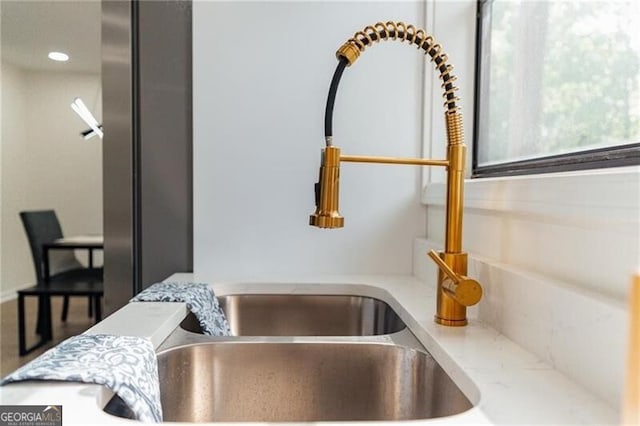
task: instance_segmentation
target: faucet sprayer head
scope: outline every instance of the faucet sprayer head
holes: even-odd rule
[[[340,149],[332,146],[327,146],[322,152],[322,158],[319,175],[319,181],[315,185],[316,212],[310,216],[309,224],[321,228],[342,228],[344,225],[344,219],[340,214],[338,210],[339,206],[339,182],[340,160]]]

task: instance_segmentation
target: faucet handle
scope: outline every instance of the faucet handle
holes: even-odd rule
[[[445,292],[463,306],[471,306],[477,304],[480,300],[482,296],[482,288],[479,282],[464,275],[456,273],[434,250],[430,250],[428,254],[441,270],[449,279],[442,280],[442,286]]]

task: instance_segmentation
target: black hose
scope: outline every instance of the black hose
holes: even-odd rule
[[[453,81],[450,81],[450,76],[446,73],[447,67],[442,58],[438,56],[432,45],[424,45],[422,47],[426,54],[429,54],[433,59],[436,65],[436,69],[440,72],[443,77],[444,89],[446,92],[453,88]],[[368,34],[371,39],[363,38],[359,40],[363,46],[368,47],[374,42],[378,41],[379,33],[373,32]],[[455,94],[451,92],[446,93],[447,107],[450,110],[455,109]],[[404,38],[405,32],[401,31],[396,32],[391,29],[387,29],[388,34],[388,38],[397,38],[401,40]],[[415,45],[420,47],[423,39],[416,37],[413,42]],[[325,134],[327,130],[327,122],[325,116]],[[331,126],[329,121],[329,135],[331,135]],[[339,59],[347,61],[343,56]],[[336,69],[336,74],[338,73],[338,69]],[[334,79],[337,77],[334,73]],[[340,78],[338,75],[338,82]],[[333,80],[332,82],[332,89],[333,87]]]
[[[337,67],[335,71],[331,82],[326,104],[325,113],[325,137],[332,137],[332,126],[333,112],[337,90],[341,77],[347,65],[347,61],[345,57],[340,57]]]
[[[332,137],[332,126],[333,112],[337,90],[341,77],[348,63],[347,59],[341,56],[331,82],[326,105],[325,114],[325,138]],[[422,47],[433,59],[444,81],[444,88],[446,92],[447,106],[448,110],[455,110],[456,106],[456,98],[452,90],[453,86],[453,81],[447,71],[447,66],[442,58],[432,45],[423,45]],[[364,38],[360,40],[361,44],[367,47],[370,43],[378,40],[378,34],[374,32],[369,34],[370,39]],[[416,46],[421,46],[423,39],[419,38],[415,38],[413,42]],[[395,31],[387,29],[388,37],[396,38]],[[403,31],[397,31],[397,37],[401,39],[405,36]]]

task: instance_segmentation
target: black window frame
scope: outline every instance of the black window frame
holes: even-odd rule
[[[485,17],[484,13],[491,8],[484,8],[485,4],[490,4],[495,0],[477,0],[476,19],[475,81],[474,119],[472,150],[472,178],[509,176],[594,169],[640,165],[640,142],[632,143],[619,146],[594,149],[548,156],[525,160],[513,161],[492,165],[478,166],[478,157],[480,106],[483,100],[480,93],[481,89],[482,67],[482,36],[486,25],[490,25],[490,19]]]

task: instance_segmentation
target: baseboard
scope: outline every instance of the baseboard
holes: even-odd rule
[[[17,298],[17,291],[26,288],[33,286],[33,284],[26,284],[19,287],[7,289],[0,292],[0,303],[8,302]]]
[[[17,289],[13,288],[15,289],[10,289],[0,292],[0,303],[4,303],[13,300],[17,298]]]

